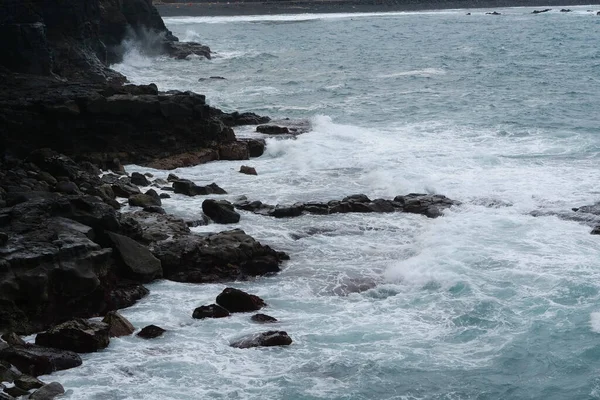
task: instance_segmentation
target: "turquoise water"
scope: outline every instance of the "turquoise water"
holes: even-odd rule
[[[264,311],[282,321],[275,328],[287,331],[295,341],[289,348],[240,350],[227,346],[232,339],[261,330],[246,314],[209,322],[191,319],[193,308],[211,303],[225,285],[190,285],[163,281],[150,285],[151,296],[123,313],[139,328],[152,322],[169,330],[164,338],[145,342],[132,337],[113,340],[109,349],[86,357],[83,367],[54,374],[76,399],[600,399],[600,238],[589,234],[590,226],[556,217],[572,208],[598,201],[600,133],[598,111],[600,107],[600,19],[586,7],[570,7],[574,12],[531,15],[528,8],[503,9],[500,17],[486,16],[483,10],[414,13],[192,18],[168,18],[165,23],[182,39],[203,41],[216,52],[213,60],[149,59],[132,47],[123,64],[115,67],[137,83],[155,82],[161,89],[189,89],[206,94],[211,103],[219,108],[310,120],[312,130],[294,140],[269,139],[266,154],[246,162],[216,162],[174,172],[201,183],[216,182],[230,193],[227,200],[241,195],[271,203],[334,199],[358,192],[381,198],[412,192],[442,193],[464,203],[437,220],[406,214],[309,216],[280,221],[244,212],[238,226],[262,241],[292,255],[280,275],[234,285],[263,297],[270,306]],[[191,218],[200,214],[202,199],[175,196],[164,204],[167,211]],[[242,163],[257,167],[257,177],[236,173]],[[373,288],[349,294],[347,288],[361,283]],[[260,136],[247,127],[235,130],[239,136]],[[221,225],[194,228],[201,232],[224,230]],[[227,80],[198,80],[219,75]],[[130,165],[131,172],[148,169]]]

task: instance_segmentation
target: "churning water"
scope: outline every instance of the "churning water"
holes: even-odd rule
[[[535,15],[527,8],[504,9],[501,16],[485,15],[482,9],[416,13],[305,15],[252,17],[169,18],[166,25],[183,40],[199,40],[215,50],[214,60],[147,58],[132,49],[118,69],[136,83],[156,83],[160,89],[191,90],[206,94],[211,104],[223,109],[311,120],[311,131],[293,140],[267,139],[267,153],[248,162],[223,161],[174,171],[203,185],[214,181],[230,193],[221,197],[232,200],[241,195],[273,204],[336,199],[355,193],[384,198],[411,192],[441,193],[464,203],[437,219],[405,214],[354,214],[275,219],[243,212],[238,226],[210,225],[193,229],[204,232],[240,227],[264,243],[292,255],[279,275],[233,285],[263,297],[269,305],[265,312],[281,320],[275,327],[288,332],[295,342],[287,348],[233,349],[228,346],[231,339],[262,330],[244,314],[217,320],[192,320],[192,309],[212,302],[225,285],[193,285],[163,281],[150,285],[151,295],[123,313],[138,327],[153,323],[169,329],[163,338],[145,341],[133,337],[114,339],[107,350],[86,356],[82,367],[53,375],[66,386],[72,399],[600,399],[600,236],[589,235],[590,227],[554,215],[599,200],[600,162],[600,17],[587,6]],[[175,195],[164,203],[167,211],[189,218],[200,215],[203,198]],[[241,164],[254,165],[259,176],[238,174]],[[255,136],[248,127],[236,130],[239,136]],[[222,75],[226,80],[198,79]],[[132,165],[130,171],[149,171]],[[161,178],[165,171],[150,171]]]

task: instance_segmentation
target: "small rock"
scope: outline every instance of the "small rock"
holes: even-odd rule
[[[216,304],[212,304],[207,306],[202,306],[195,309],[192,316],[194,319],[217,318],[221,318],[231,316],[228,310]]]
[[[501,13],[495,11],[493,12],[487,12],[484,14],[489,15],[501,15]]]
[[[242,348],[263,347],[282,346],[286,346],[292,344],[292,340],[289,336],[286,331],[268,331],[265,332],[249,336],[238,340],[231,343],[231,347]]]
[[[149,339],[158,337],[163,335],[163,333],[167,331],[166,330],[155,325],[150,325],[145,327],[136,335],[138,336],[145,339]]]
[[[252,295],[238,289],[229,287],[224,289],[222,293],[217,296],[216,301],[217,304],[223,307],[232,313],[239,312],[245,312],[256,311],[267,305],[261,298],[255,295]]]
[[[245,166],[241,166],[239,172],[242,173],[250,175],[257,175],[257,173],[254,167]]]
[[[143,208],[153,206],[161,206],[162,204],[160,198],[151,196],[146,194],[136,194],[129,197],[128,202],[130,206],[142,207]]]
[[[290,133],[289,129],[287,127],[283,127],[275,125],[260,125],[256,127],[256,132],[267,134],[275,135],[278,134],[286,134]]]
[[[15,379],[14,384],[22,389],[26,390],[30,390],[40,388],[44,386],[44,382],[36,378],[29,375],[24,374],[19,377],[20,378]]]
[[[259,313],[252,316],[251,319],[253,322],[262,323],[272,323],[277,322],[279,321],[275,318],[265,314],[264,314]]]
[[[227,194],[227,192],[214,183],[206,186],[197,186],[194,182],[187,180],[181,180],[173,182],[173,189],[175,193],[183,194],[189,196],[205,195],[214,194]]]
[[[149,180],[142,174],[137,172],[133,172],[131,175],[131,183],[136,185],[139,186],[149,186],[150,184]]]
[[[561,9],[560,12],[570,12],[573,10],[567,9]]]
[[[97,322],[80,319],[76,319],[55,326],[47,331],[37,335],[35,341],[36,345],[72,351],[79,353],[85,353],[94,352],[106,348],[110,342],[109,335],[109,326],[102,322]]]
[[[117,197],[128,198],[133,195],[140,194],[141,193],[138,187],[133,185],[126,182],[117,182],[111,186],[114,193]]]
[[[154,176],[154,175],[148,172],[143,174],[145,175],[143,176],[145,176],[149,178],[153,178]]]
[[[224,224],[237,223],[240,219],[240,214],[235,211],[233,204],[225,200],[220,200],[206,199],[202,204],[202,209],[205,215],[217,223]]]
[[[158,196],[162,199],[167,199],[172,197],[168,194],[166,193],[162,193]]]
[[[102,322],[108,324],[109,328],[109,333],[110,337],[119,337],[131,335],[135,330],[134,326],[124,317],[116,311],[111,311],[103,318]]]
[[[168,182],[172,182],[182,180],[179,177],[174,174],[170,173],[169,172],[167,179]]]
[[[210,76],[210,79],[219,80],[226,80],[226,78],[219,76]]]
[[[52,382],[52,383],[45,385],[36,391],[30,396],[29,400],[49,400],[53,399],[57,396],[66,393],[63,387],[60,383],[56,382]]]
[[[11,345],[25,345],[26,343],[20,336],[13,332],[9,332],[2,335],[1,338],[6,342]]]

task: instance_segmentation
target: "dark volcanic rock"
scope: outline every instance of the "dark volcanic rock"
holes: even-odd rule
[[[267,305],[259,296],[252,295],[235,288],[228,287],[216,297],[216,303],[233,313],[238,312],[248,312],[258,310]]]
[[[149,186],[150,182],[147,178],[147,177],[142,174],[137,172],[133,172],[130,179],[131,179],[131,183],[136,185],[139,186]]]
[[[551,11],[551,9],[545,9],[541,10],[535,10],[531,13],[533,14],[537,14],[544,13]]]
[[[23,372],[33,376],[45,375],[57,371],[76,367],[81,365],[82,361],[79,355],[75,352],[49,348],[42,347],[35,345],[27,345],[25,346],[12,346],[0,351],[0,359],[10,363]]]
[[[217,318],[221,318],[231,316],[228,310],[216,304],[212,304],[207,306],[202,306],[195,309],[192,316],[194,319]]]
[[[159,197],[156,197],[145,194],[137,194],[129,197],[128,202],[130,206],[142,207],[143,208],[155,206],[161,207],[162,203]]]
[[[60,395],[66,393],[63,387],[60,383],[56,382],[52,382],[52,383],[45,385],[33,393],[30,397],[31,400],[51,400]]]
[[[236,126],[264,124],[270,121],[270,118],[265,116],[260,116],[256,114],[252,113],[242,113],[236,112],[230,113],[223,113],[221,110],[212,112],[226,125],[232,127]]]
[[[282,134],[286,134],[290,133],[289,129],[286,127],[279,126],[275,125],[260,125],[256,127],[256,132],[273,135]]]
[[[252,316],[251,319],[253,322],[262,323],[272,323],[277,322],[279,321],[275,318],[265,314],[264,314],[259,313]]]
[[[162,263],[164,277],[172,281],[198,283],[227,281],[278,272],[280,263],[289,257],[284,253],[276,252],[268,246],[264,246],[241,230],[237,229],[204,236],[189,235],[157,243],[152,248],[152,252]]]
[[[20,388],[27,391],[38,388],[44,386],[44,383],[38,379],[34,377],[24,374],[14,380],[15,385]]]
[[[155,325],[150,325],[145,327],[136,335],[138,336],[145,339],[150,339],[158,337],[163,335],[166,330]]]
[[[489,15],[502,15],[501,13],[494,11],[492,12],[487,12],[484,14]]]
[[[288,336],[287,332],[281,331],[268,331],[266,332],[260,333],[252,335],[246,337],[232,342],[230,346],[243,349],[245,348],[260,347],[282,346],[286,346],[292,344],[292,339]]]
[[[227,192],[214,183],[206,186],[198,186],[193,181],[186,180],[173,181],[173,188],[175,193],[183,194],[189,196],[203,195],[216,194],[227,194]]]
[[[225,200],[220,200],[206,199],[202,204],[202,209],[205,215],[207,216],[215,222],[221,224],[226,224],[235,223],[239,222],[240,218],[240,213],[235,212],[233,204]]]
[[[393,201],[402,205],[401,209],[404,212],[420,214],[424,215],[430,218],[435,218],[441,216],[443,210],[459,203],[441,195],[417,194],[412,193],[405,196],[396,196]]]
[[[241,166],[239,172],[244,174],[251,175],[257,175],[256,169],[253,167],[245,166]]]
[[[240,139],[240,141],[246,142],[248,146],[249,157],[253,158],[256,157],[260,157],[264,153],[266,145],[265,141],[261,139]]]
[[[109,337],[119,337],[131,335],[135,330],[134,326],[124,317],[116,311],[111,311],[104,317],[102,321],[109,326]]]
[[[217,150],[213,149],[198,149],[198,150],[186,152],[158,159],[148,163],[149,167],[157,169],[170,170],[178,168],[195,166],[219,159],[219,154]]]
[[[54,348],[73,351],[80,353],[85,353],[94,352],[106,348],[109,343],[109,326],[102,322],[95,322],[82,319],[76,319],[61,324],[54,327],[45,332],[38,334],[35,341],[37,345]]]
[[[120,263],[119,265],[122,270],[122,275],[136,280],[142,282],[150,282],[155,279],[162,277],[162,268],[160,260],[153,256],[147,247],[140,244],[128,237],[111,232],[107,232],[112,244],[114,250],[119,257]]]

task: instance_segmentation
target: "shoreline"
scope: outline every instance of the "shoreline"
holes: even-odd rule
[[[347,13],[405,12],[465,9],[485,9],[519,7],[551,7],[588,6],[592,8],[599,8],[599,4],[584,4],[579,0],[541,0],[537,1],[525,0],[487,0],[478,2],[468,1],[452,1],[419,3],[411,2],[403,3],[357,4],[350,1],[338,2],[321,1],[285,2],[218,2],[154,4],[162,17],[180,17],[184,16],[193,17],[240,16],[264,15],[299,14]]]

